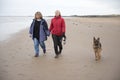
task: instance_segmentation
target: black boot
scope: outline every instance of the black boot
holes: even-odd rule
[[[55,58],[58,58],[59,56],[60,55],[56,55]]]

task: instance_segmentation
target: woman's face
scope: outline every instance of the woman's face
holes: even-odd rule
[[[58,16],[60,16],[60,12],[58,11],[56,11],[55,14],[56,18]]]
[[[40,19],[42,17],[38,14],[36,14],[36,19]]]

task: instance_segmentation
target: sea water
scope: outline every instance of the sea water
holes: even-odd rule
[[[32,21],[34,17],[0,17],[0,41],[3,41],[13,36],[11,35],[14,34],[26,28],[30,27]],[[47,17],[45,17],[45,19],[50,19]]]

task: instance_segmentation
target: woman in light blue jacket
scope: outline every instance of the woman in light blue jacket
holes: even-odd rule
[[[40,56],[39,55],[39,43],[40,45],[43,50],[44,55],[46,52],[46,47],[44,41],[48,40],[47,39],[47,35],[48,37],[50,35],[50,31],[49,33],[47,22],[43,19],[41,12],[36,12],[35,14],[35,18],[33,20],[32,24],[31,24],[29,32],[30,36],[30,38],[31,36],[34,42],[35,56],[36,57]]]

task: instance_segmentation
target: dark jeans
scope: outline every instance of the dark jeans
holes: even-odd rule
[[[63,47],[62,46],[62,36],[58,36],[53,34],[52,35],[54,46],[55,54],[58,55],[61,53]]]

